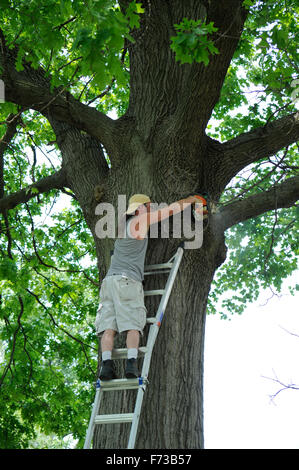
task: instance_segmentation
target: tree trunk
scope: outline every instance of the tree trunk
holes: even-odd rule
[[[153,353],[147,390],[143,405],[136,448],[203,448],[203,361],[205,316],[208,294],[215,270],[225,260],[225,253],[223,232],[219,234],[213,224],[208,222],[205,227],[203,246],[198,249],[185,249],[182,261],[167,308]],[[162,134],[149,151],[144,139],[133,125],[128,126],[125,119],[121,123],[115,145],[118,151],[109,155],[114,162],[112,172],[108,169],[102,149],[97,140],[67,125],[50,118],[62,153],[67,182],[77,198],[95,240],[101,282],[109,266],[113,240],[97,238],[95,228],[98,218],[95,214],[97,203],[94,196],[94,188],[104,180],[104,201],[113,203],[117,213],[117,195],[126,195],[127,199],[134,193],[147,193],[153,202],[170,203],[189,193],[196,193],[199,187],[209,186],[213,200],[219,192],[218,187],[219,182],[208,180],[213,173],[206,164],[207,174],[201,170],[204,159],[203,149],[207,151],[209,140],[203,137],[200,146],[191,139],[183,138],[180,134],[169,139]],[[129,425],[96,426],[94,448],[127,448]],[[170,238],[149,239],[146,264],[165,262],[172,257],[182,239],[172,238],[170,229]],[[124,413],[133,411],[135,391],[118,391],[104,394],[100,413]],[[147,280],[145,289],[164,288],[167,276],[161,275]],[[154,316],[160,299],[145,297],[149,316]],[[120,335],[116,341],[115,347],[125,347],[125,335]],[[123,377],[124,361],[117,361],[118,376]],[[189,150],[188,162],[180,159],[181,153],[187,146]],[[213,148],[210,161],[215,165],[217,151]],[[148,330],[147,326],[141,344],[145,346]],[[139,365],[141,370],[142,358]]]
[[[139,448],[203,448],[203,360],[205,313],[208,294],[216,267],[224,260],[223,240],[210,223],[204,231],[204,243],[201,249],[185,249],[182,261],[153,353],[149,378],[149,383],[144,401],[136,445]],[[95,240],[101,281],[109,266],[112,240],[97,238],[95,228],[98,217],[94,214],[97,203],[94,196],[94,189],[103,178],[103,170],[107,178],[105,186],[105,201],[113,201],[117,210],[117,195],[122,194],[128,197],[135,192],[149,193],[153,201],[169,202],[182,197],[181,188],[191,191],[195,186],[199,174],[190,172],[188,180],[184,171],[174,177],[169,167],[172,155],[166,148],[162,151],[166,157],[162,160],[153,154],[150,167],[142,151],[136,152],[137,137],[123,150],[128,159],[122,158],[109,173],[101,147],[94,138],[85,135],[70,126],[52,119],[51,123],[56,134],[63,158],[63,166],[68,184],[73,191],[81,206],[86,220]],[[126,448],[128,438],[128,425],[97,426],[94,443],[94,448]],[[181,239],[150,238],[146,260],[146,264],[165,262],[174,254]],[[135,391],[120,391],[104,394],[101,413],[117,413],[133,411]],[[145,289],[164,287],[166,282],[166,275],[161,275],[147,280]],[[160,299],[146,297],[146,304],[149,316],[154,316]],[[116,347],[125,347],[125,335],[117,337]],[[123,377],[124,361],[118,361],[117,366],[119,377]],[[145,346],[148,330],[147,326],[141,344]],[[169,172],[168,180],[162,177]],[[129,155],[138,155],[133,160]]]

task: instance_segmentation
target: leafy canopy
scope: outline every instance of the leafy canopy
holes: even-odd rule
[[[202,62],[207,66],[209,62],[209,55],[219,53],[212,40],[208,38],[208,34],[215,32],[219,28],[215,28],[213,22],[206,24],[201,20],[195,21],[184,18],[180,24],[175,24],[174,27],[177,32],[177,35],[171,38],[172,43],[170,47],[175,52],[176,60],[181,62],[183,64],[185,63]]]
[[[228,71],[221,95],[207,129],[210,136],[221,141],[225,141],[296,110],[296,99],[299,95],[299,88],[293,87],[298,77],[298,24],[299,12],[296,0],[285,3],[269,0],[265,2],[258,1],[247,3],[251,13],[246,22],[246,26]],[[247,303],[257,299],[261,288],[271,287],[274,292],[280,292],[282,281],[297,269],[298,248],[298,206],[293,208],[277,210],[239,224],[228,231],[226,235],[226,241],[229,248],[229,260],[218,270],[209,299],[208,313],[220,312],[223,319],[234,313],[243,313]],[[220,204],[226,204],[230,201],[246,197],[268,189],[274,185],[298,173],[298,143],[282,150],[272,157],[261,161],[248,167],[235,177],[221,197]],[[217,300],[223,296],[222,306]]]
[[[80,447],[83,441],[93,395],[91,384],[95,378],[97,365],[97,342],[93,327],[98,295],[96,258],[93,241],[84,221],[80,208],[71,193],[59,195],[57,191],[51,191],[11,210],[2,217],[0,247],[0,381],[1,389],[0,412],[0,448],[27,448],[39,431],[49,435],[53,433],[61,438],[71,432]],[[37,68],[41,65],[51,79],[52,86],[63,86],[78,99],[105,113],[115,109],[119,117],[125,112],[128,103],[130,66],[125,41],[133,41],[131,30],[138,27],[143,13],[142,4],[133,0],[124,12],[114,0],[0,0],[0,23],[8,45],[18,47],[17,68],[21,71],[24,59]],[[298,12],[295,0],[286,2],[245,0],[249,15],[207,131],[212,138],[224,141],[294,110],[294,88],[291,84],[297,77],[298,54],[297,50]],[[296,217],[298,208],[268,213],[232,228],[226,235],[230,253],[227,263],[219,270],[210,299],[209,312],[216,312],[217,298],[227,291],[234,291],[234,295],[224,301],[222,313],[223,317],[235,312],[241,313],[247,302],[256,298],[261,288],[269,285],[279,291],[282,280],[296,268],[295,256],[298,252]],[[61,165],[61,158],[51,126],[40,114],[5,102],[0,107],[0,139],[5,134],[10,114],[20,114],[21,121],[16,135],[7,148],[4,159],[4,194],[13,193],[56,171]],[[297,169],[296,155],[297,147],[293,145],[269,159],[264,159],[237,175],[223,194],[220,203],[254,194],[294,174]],[[213,24],[185,17],[180,24],[174,25],[175,35],[170,38],[169,44],[178,61],[187,65],[195,61],[207,64],[212,54],[217,54],[217,31]]]

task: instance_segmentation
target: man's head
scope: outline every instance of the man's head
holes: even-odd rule
[[[129,200],[129,204],[128,209],[126,212],[127,215],[133,215],[138,210],[139,213],[143,213],[148,211],[150,207],[150,199],[147,195],[141,194],[134,194]]]

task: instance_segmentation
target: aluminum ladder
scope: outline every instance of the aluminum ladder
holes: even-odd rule
[[[107,381],[101,381],[99,378],[96,383],[96,391],[95,398],[87,431],[84,445],[84,449],[89,449],[92,441],[95,425],[104,424],[131,423],[131,429],[127,449],[134,449],[141,410],[145,390],[148,383],[148,376],[153,348],[156,340],[163,317],[172,289],[183,255],[183,245],[179,245],[176,254],[167,262],[162,264],[148,265],[144,267],[144,275],[148,275],[169,273],[169,275],[164,289],[158,290],[145,291],[143,296],[162,295],[157,311],[156,316],[147,318],[147,323],[151,324],[149,332],[146,346],[138,348],[139,355],[143,355],[143,365],[140,377],[135,379],[115,379]],[[102,393],[117,390],[126,390],[129,389],[138,389],[134,411],[133,413],[112,414],[100,415],[97,414],[99,409]],[[114,349],[112,353],[112,359],[125,359],[127,356],[127,348]]]

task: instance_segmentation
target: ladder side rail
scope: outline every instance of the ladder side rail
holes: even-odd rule
[[[142,377],[147,377],[149,372],[150,365],[153,348],[159,331],[159,327],[156,322],[155,324],[151,325],[149,335],[148,347],[148,351],[146,355],[144,357],[142,371],[141,373]]]
[[[143,400],[145,391],[145,386],[141,387],[141,385],[138,390],[135,404],[134,413],[134,418],[131,427],[127,448],[130,449],[134,449],[137,433],[139,421],[141,410]]]
[[[99,386],[96,391],[95,398],[89,423],[88,429],[86,435],[84,446],[84,449],[90,449],[94,429],[95,425],[95,418],[98,412],[101,396],[101,389]]]
[[[165,291],[160,301],[156,316],[156,321],[151,325],[148,338],[147,345],[147,352],[144,357],[142,372],[142,377],[147,377],[150,365],[151,358],[152,352],[156,339],[164,312],[166,308],[171,291],[183,256],[183,248],[179,247],[175,256],[175,259],[171,273],[170,273],[166,284]]]
[[[157,322],[161,321],[160,317],[161,317],[162,312],[164,314],[172,289],[183,255],[183,248],[179,247],[175,256],[175,260],[174,261],[173,266],[169,274],[162,298],[161,298],[159,306],[157,311],[156,318]]]
[[[157,334],[153,328],[153,327],[157,322],[161,322],[161,315],[164,311],[168,302],[169,296],[181,261],[183,254],[183,247],[178,247],[176,254],[172,258],[172,267],[169,274],[164,291],[163,295],[162,295],[156,315],[155,323],[151,325],[147,342],[147,347],[151,346],[150,347],[147,353],[144,358],[144,364],[151,360],[150,359],[149,354],[151,357],[152,350]],[[142,376],[144,376],[143,373],[142,371]]]

